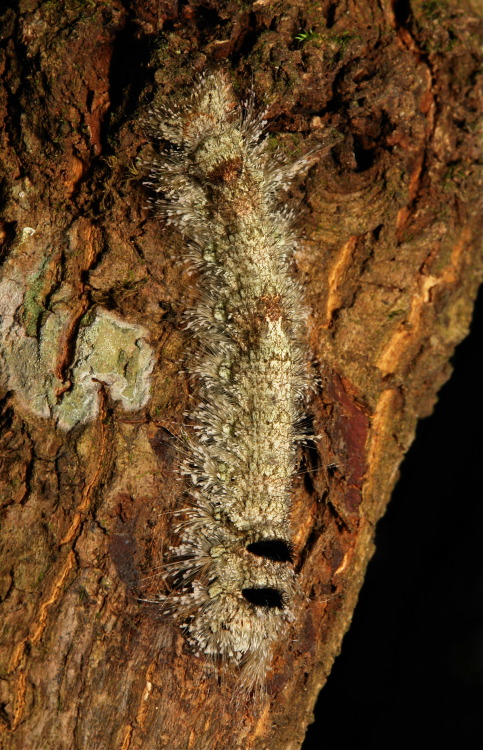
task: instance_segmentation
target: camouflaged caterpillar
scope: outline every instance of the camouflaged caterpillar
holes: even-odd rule
[[[163,197],[155,202],[160,214],[182,231],[187,249],[186,256],[199,271],[199,301],[190,314],[188,326],[196,333],[200,346],[199,357],[189,370],[197,382],[198,406],[189,414],[195,436],[188,440],[188,455],[181,462],[181,472],[188,477],[191,504],[184,512],[180,545],[172,550],[170,568],[177,587],[162,605],[182,625],[190,647],[220,663],[233,662],[241,668],[240,684],[248,688],[263,685],[273,646],[292,617],[298,589],[293,560],[290,519],[292,485],[298,445],[312,437],[304,423],[304,401],[311,385],[304,342],[306,315],[298,285],[289,274],[288,263],[295,246],[291,212],[279,206],[277,196],[313,158],[311,154],[292,163],[267,149],[263,117],[254,113],[253,94],[243,107],[236,103],[224,74],[217,73],[201,78],[183,108],[150,110],[150,131],[173,145],[150,164],[149,186]]]

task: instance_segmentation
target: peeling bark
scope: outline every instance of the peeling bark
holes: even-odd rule
[[[479,23],[473,2],[381,3],[362,1],[282,4],[263,0],[253,3],[205,1],[179,6],[170,2],[23,2],[1,11],[0,94],[2,184],[1,259],[2,364],[1,501],[1,674],[0,723],[2,748],[29,750],[48,748],[285,748],[300,747],[319,689],[324,685],[350,620],[372,551],[375,524],[384,512],[418,419],[430,413],[450,370],[449,360],[457,343],[466,335],[483,265],[478,238],[479,160],[477,87]],[[310,343],[321,386],[311,405],[319,449],[301,456],[294,516],[300,578],[307,600],[273,662],[266,695],[251,703],[236,695],[236,673],[218,681],[187,648],[179,631],[160,619],[155,606],[138,601],[162,590],[162,555],[172,539],[171,512],[179,506],[182,488],[175,474],[177,441],[190,395],[182,364],[196,347],[182,326],[183,311],[191,307],[197,287],[188,269],[177,263],[181,238],[144,209],[145,197],[135,159],[149,148],[140,120],[148,102],[190,86],[194,71],[224,65],[243,96],[252,84],[259,101],[269,103],[270,136],[288,152],[299,151],[325,133],[336,134],[335,145],[288,197],[300,210],[304,236],[294,267],[311,310]],[[87,380],[96,404],[90,417],[80,410],[88,397],[79,388]],[[114,326],[92,338],[99,313]],[[94,361],[80,346],[90,341]],[[70,423],[61,420],[70,402]]]

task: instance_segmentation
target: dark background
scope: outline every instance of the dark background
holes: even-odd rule
[[[469,337],[458,347],[453,358],[454,374],[441,390],[432,416],[419,422],[416,438],[401,467],[401,476],[384,518],[378,524],[376,538],[377,551],[371,562],[351,626],[327,684],[320,695],[315,711],[316,722],[310,727],[302,750],[366,747],[423,746],[436,747],[438,743],[464,749],[483,741],[483,512],[482,493],[483,442],[480,437],[483,425],[483,296],[480,292]]]

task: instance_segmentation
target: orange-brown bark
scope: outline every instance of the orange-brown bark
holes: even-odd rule
[[[0,161],[4,168],[1,229],[7,360],[2,407],[1,461],[1,746],[12,750],[144,748],[271,748],[299,747],[317,697],[347,630],[373,547],[374,528],[389,499],[403,455],[413,439],[417,419],[431,412],[455,346],[466,334],[483,265],[478,238],[477,46],[479,26],[471,3],[382,3],[361,0],[334,3],[194,2],[181,7],[169,2],[26,2],[3,11]],[[172,97],[200,71],[216,64],[227,68],[243,94],[252,84],[259,100],[269,103],[270,133],[287,152],[300,151],[309,132],[324,129],[335,144],[287,199],[299,208],[305,236],[293,266],[311,309],[310,344],[321,386],[312,403],[318,450],[302,456],[293,510],[300,578],[306,598],[286,642],[279,645],[264,697],[255,702],[236,698],[236,672],[218,681],[188,649],[179,630],[160,619],[155,606],[137,601],[162,591],[163,553],[172,541],[172,512],[182,501],[175,454],[190,393],[182,362],[197,349],[182,325],[183,311],[192,306],[197,287],[188,270],[176,262],[182,238],[143,208],[146,198],[135,160],[148,147],[140,120],[147,102],[160,90]],[[65,405],[75,383],[78,338],[94,327],[96,311],[104,311],[102,335],[120,320],[117,336],[133,335],[131,352],[145,352],[144,371],[151,378],[150,397],[137,410],[114,397],[108,383],[95,376],[95,404],[81,425]],[[37,367],[30,356],[38,342],[42,350]],[[129,358],[123,370],[136,369]]]

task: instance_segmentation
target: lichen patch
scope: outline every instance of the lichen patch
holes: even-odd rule
[[[50,310],[41,309],[34,324],[25,326],[25,312],[27,304],[33,297],[32,286],[38,283],[39,273],[31,276],[32,284],[13,268],[11,277],[0,282],[0,382],[15,393],[26,411],[42,417],[54,419],[59,428],[66,430],[94,419],[98,412],[98,391],[102,384],[106,387],[112,399],[119,402],[126,411],[141,409],[150,398],[150,377],[154,363],[153,351],[147,340],[148,333],[142,326],[127,322],[102,308],[97,308],[93,317],[79,327],[72,364],[66,376],[69,382],[65,384],[56,374],[56,363],[63,336],[70,323],[71,313],[68,304],[57,304]]]

